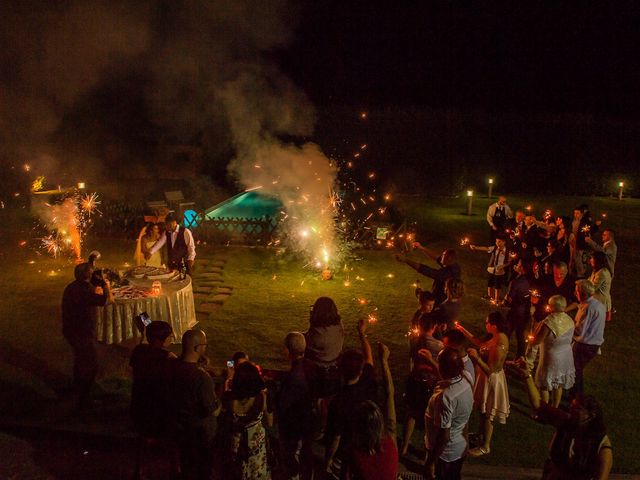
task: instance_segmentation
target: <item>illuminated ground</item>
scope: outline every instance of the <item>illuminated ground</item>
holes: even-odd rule
[[[348,269],[350,286],[345,288],[346,273],[340,268],[333,280],[324,282],[315,274],[301,269],[299,263],[287,261],[270,251],[243,248],[225,249],[200,250],[201,259],[223,253],[229,258],[224,271],[224,282],[234,287],[233,293],[219,313],[200,322],[210,337],[210,355],[215,363],[222,364],[236,349],[246,350],[254,360],[266,367],[283,367],[281,340],[289,330],[304,330],[307,326],[309,307],[319,295],[328,295],[335,299],[349,334],[349,344],[355,344],[355,324],[359,316],[374,313],[379,320],[371,329],[371,340],[387,342],[392,351],[392,365],[398,391],[402,392],[407,363],[406,340],[407,321],[416,306],[411,287],[418,277],[411,269],[396,262],[389,251],[360,251],[361,260],[350,263]],[[67,421],[56,406],[69,380],[71,354],[60,333],[59,301],[63,288],[71,279],[71,266],[64,262],[35,255],[32,250],[17,245],[25,237],[20,216],[2,210],[2,228],[6,241],[0,250],[4,271],[0,279],[3,319],[0,325],[0,408],[5,420],[54,421],[61,426]],[[640,364],[633,334],[640,300],[635,293],[639,284],[640,201],[620,202],[607,199],[586,199],[596,214],[606,212],[611,226],[620,232],[618,242],[620,253],[613,294],[617,315],[605,332],[606,342],[603,356],[594,360],[587,375],[587,387],[603,402],[608,426],[615,449],[615,469],[624,472],[640,472],[640,459],[636,454],[635,432],[640,416],[637,408],[640,398],[637,382]],[[488,200],[476,200],[475,217],[460,215],[464,208],[463,199],[430,201],[415,198],[402,201],[409,218],[418,220],[421,228],[419,240],[438,248],[457,244],[461,237],[470,236],[479,243],[486,235],[483,214]],[[488,458],[474,462],[539,467],[543,462],[552,429],[533,424],[527,415],[526,400],[516,381],[510,381],[512,413],[507,425],[497,427],[492,453]],[[110,395],[111,408],[105,410],[105,422],[96,421],[92,428],[126,431],[126,423],[114,424],[108,418],[126,419],[127,367],[128,348],[122,346],[103,349],[104,378],[101,385]],[[478,299],[484,291],[483,267],[486,259],[482,254],[463,251],[460,258],[468,292],[462,317],[472,330],[478,331],[488,307]],[[130,260],[133,250],[132,243],[88,239],[87,248],[98,248],[104,253],[104,265],[118,265]],[[583,199],[554,197],[546,200],[530,199],[535,208],[560,208],[567,212]],[[526,203],[524,199],[510,202],[513,206]]]

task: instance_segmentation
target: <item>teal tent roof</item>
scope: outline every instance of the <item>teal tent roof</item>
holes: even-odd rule
[[[256,189],[242,192],[212,207],[205,211],[205,219],[209,220],[215,218],[234,218],[257,219],[268,217],[275,218],[282,209],[282,203],[276,198],[262,193]]]

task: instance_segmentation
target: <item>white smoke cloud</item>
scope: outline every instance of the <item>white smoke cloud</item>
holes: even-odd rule
[[[280,198],[289,215],[289,245],[317,259],[325,248],[331,250],[334,239],[333,212],[328,199],[336,178],[335,168],[317,145],[307,143],[301,146],[281,140],[307,137],[313,133],[316,112],[307,98],[270,60],[274,52],[287,46],[293,38],[298,10],[297,2],[286,0],[259,2],[251,0],[69,0],[44,3],[33,0],[8,0],[0,4],[0,61],[4,68],[0,78],[0,138],[5,152],[22,153],[32,160],[46,158],[41,164],[55,171],[63,162],[68,174],[82,175],[77,163],[73,166],[62,157],[54,161],[56,150],[48,142],[64,120],[87,97],[128,74],[145,78],[145,98],[153,123],[179,141],[188,143],[198,138],[221,151],[230,143],[236,152],[227,169],[242,187],[262,186],[264,192]],[[90,148],[83,150],[80,145],[74,150],[84,156],[80,166],[86,170],[100,170],[99,161],[92,161]],[[89,144],[92,125],[82,125],[80,141],[85,133]],[[296,236],[296,232],[309,232],[309,236]]]

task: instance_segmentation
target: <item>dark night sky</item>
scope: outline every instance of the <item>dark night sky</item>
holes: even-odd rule
[[[401,104],[502,111],[584,112],[637,118],[640,105],[638,87],[640,83],[640,53],[639,4],[632,2],[513,2],[505,7],[489,2],[348,2],[332,1],[306,1],[294,44],[283,55],[282,65],[317,104],[344,103],[356,105]]]
[[[377,165],[396,165],[396,158],[408,169],[422,167],[427,160],[434,165],[456,164],[476,168],[484,158],[490,168],[497,160],[552,167],[563,161],[566,174],[581,164],[598,162],[603,171],[634,172],[640,150],[640,2],[460,2],[448,1],[240,0],[57,0],[43,4],[33,0],[6,0],[0,6],[0,164],[23,158],[45,173],[67,171],[72,175],[124,173],[136,178],[146,173],[149,160],[174,165],[165,145],[195,145],[203,150],[203,173],[223,179],[238,151],[248,151],[266,138],[299,141],[311,139],[332,155],[347,154],[352,142],[379,140],[378,148],[369,149],[367,159]],[[365,125],[355,114],[363,109],[372,113]],[[452,181],[464,175],[453,170],[441,173]],[[594,191],[587,183],[578,189]]]

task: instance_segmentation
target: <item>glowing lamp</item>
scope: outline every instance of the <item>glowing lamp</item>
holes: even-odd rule
[[[85,189],[86,187],[85,182],[78,182],[77,187],[79,189]]]
[[[494,183],[494,179],[493,178],[490,178],[489,177],[488,182],[490,185]]]
[[[624,182],[620,181],[619,183],[619,187],[622,187],[620,188],[624,187]]]
[[[161,293],[161,289],[162,289],[160,281],[157,280],[152,283],[152,292],[154,296],[159,296]]]
[[[470,216],[472,215],[472,210],[473,194],[473,190],[467,190],[467,215]]]

